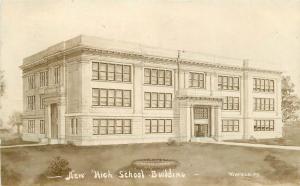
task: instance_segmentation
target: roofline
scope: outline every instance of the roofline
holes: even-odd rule
[[[69,40],[61,42],[51,46],[46,49],[27,57],[23,59],[23,64],[19,67],[23,70],[42,63],[47,61],[47,59],[58,56],[63,56],[67,54],[72,53],[77,50],[93,50],[118,54],[126,55],[126,54],[137,57],[148,59],[153,59],[151,58],[169,61],[174,61],[172,62],[178,61],[183,64],[188,63],[196,64],[206,66],[218,68],[228,68],[233,70],[246,71],[255,71],[271,73],[281,74],[284,72],[273,70],[269,70],[257,68],[246,67],[242,65],[230,65],[222,63],[217,63],[209,61],[198,59],[194,60],[175,57],[169,57],[158,55],[152,54],[148,54],[142,51],[142,47],[149,47],[144,45],[140,45],[136,43],[126,42],[122,42],[131,45],[140,49],[139,51],[133,51],[118,49],[108,49],[97,47],[87,44],[81,44],[84,37],[96,38],[101,40],[116,42],[115,40],[102,39],[97,37],[93,37],[80,35]],[[165,49],[161,49],[176,54],[179,52],[175,50]],[[160,49],[158,48],[152,47],[152,49]],[[212,55],[210,57],[214,58],[216,56]],[[240,63],[244,60],[240,59]],[[228,59],[234,59],[233,57]],[[225,56],[221,58],[226,58]]]

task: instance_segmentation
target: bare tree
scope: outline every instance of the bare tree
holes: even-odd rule
[[[4,95],[5,89],[5,83],[4,76],[4,72],[0,70],[0,98]],[[0,103],[0,109],[1,107],[1,101]]]
[[[16,112],[14,112],[9,116],[8,125],[12,127],[11,128],[17,127],[17,132],[19,136],[21,132],[20,129],[22,125],[22,113],[20,112],[14,111]]]
[[[297,112],[300,108],[300,100],[298,96],[295,93],[294,87],[295,87],[294,83],[291,80],[290,76],[283,76],[282,79],[282,112],[283,122],[291,121],[295,121],[299,119],[298,118]]]

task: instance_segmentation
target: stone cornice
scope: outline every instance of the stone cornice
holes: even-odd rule
[[[35,56],[34,61],[29,61],[29,59],[24,60],[24,64],[19,67],[23,70],[45,63],[54,58],[64,57],[77,52],[81,53],[86,52],[96,55],[102,55],[111,56],[119,58],[138,60],[141,60],[154,63],[161,63],[178,64],[176,63],[182,64],[202,66],[207,68],[222,69],[237,71],[259,72],[266,73],[281,74],[282,72],[277,71],[253,68],[229,65],[213,63],[199,60],[192,60],[180,59],[169,57],[151,55],[144,53],[140,52],[140,53],[130,51],[118,50],[103,49],[85,45],[80,44],[69,49],[64,50],[45,56],[41,55],[40,58]]]
[[[222,98],[213,97],[197,96],[177,96],[176,98],[179,100],[198,100],[211,101],[222,102]]]

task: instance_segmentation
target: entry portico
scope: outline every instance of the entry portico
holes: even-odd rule
[[[197,97],[191,96],[182,96],[178,98],[179,106],[180,110],[179,113],[180,117],[179,118],[180,122],[179,128],[181,140],[186,141],[197,141],[203,139],[207,139],[212,138],[219,141],[220,140],[221,120],[221,114],[222,98],[214,97],[205,97],[201,96]]]

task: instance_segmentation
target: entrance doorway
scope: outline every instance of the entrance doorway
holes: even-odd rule
[[[58,137],[58,109],[57,104],[51,104],[50,108],[51,106],[51,138],[57,139]]]
[[[197,137],[209,137],[210,135],[210,115],[210,107],[206,106],[197,106],[195,107],[194,108],[194,136]]]

